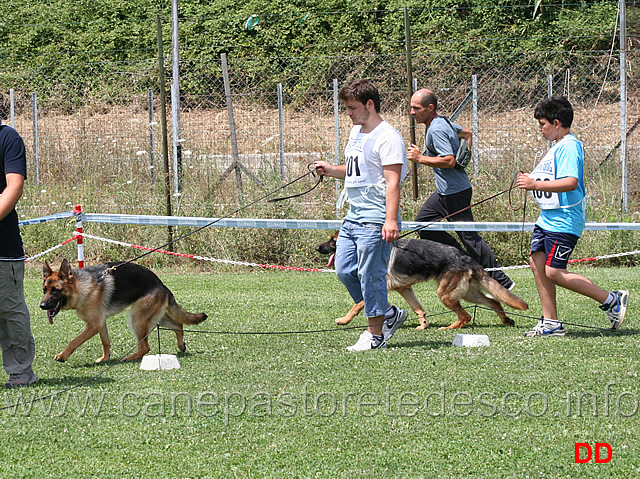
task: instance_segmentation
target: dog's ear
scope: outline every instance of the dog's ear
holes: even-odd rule
[[[339,235],[339,231],[337,231],[331,236],[330,241],[330,243],[334,245],[334,247],[337,243],[337,240]]]
[[[50,275],[54,272],[53,271],[49,264],[47,260],[45,260],[43,267],[43,278],[45,279]]]
[[[71,275],[71,268],[69,263],[67,259],[64,259],[60,267],[59,274],[62,279],[66,279],[70,277]]]

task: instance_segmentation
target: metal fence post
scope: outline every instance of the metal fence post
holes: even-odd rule
[[[476,187],[477,185],[477,180],[479,172],[479,153],[478,140],[479,142],[478,133],[479,128],[478,105],[477,76],[475,73],[472,77],[472,91],[473,101],[472,105],[473,113],[473,148],[474,170],[474,181]]]
[[[226,53],[221,53],[221,63],[223,75],[224,87],[228,115],[232,149],[233,158],[232,163],[222,175],[218,183],[222,183],[233,170],[236,174],[236,180],[239,192],[242,193],[242,177],[241,172],[243,171],[255,181],[258,185],[262,186],[260,179],[241,163],[239,159],[239,154],[237,142],[237,134],[234,114],[229,72]]]
[[[410,104],[413,91],[412,82],[413,78],[412,59],[412,47],[410,27],[410,12],[409,7],[404,7],[405,46],[406,52],[406,69],[408,92],[408,103]],[[417,163],[412,162],[412,175],[413,199],[418,200],[418,172]],[[410,140],[412,145],[416,143],[415,120],[408,110],[409,122]]]
[[[10,120],[11,125],[15,130],[15,106],[14,89],[10,89]]]
[[[284,152],[284,131],[283,108],[283,95],[282,84],[278,82],[277,88],[279,123],[279,137],[280,141],[279,145],[280,163],[280,170],[281,178],[284,182],[285,177]]]
[[[168,154],[168,139],[166,109],[166,99],[165,76],[162,31],[162,23],[161,16],[157,15],[156,19],[157,27],[157,38],[159,81],[161,112],[162,142],[162,149],[165,183],[165,207],[167,216],[172,216],[172,209],[170,187],[170,178]],[[169,251],[173,251],[173,229],[170,224],[167,228],[167,242]]]
[[[182,148],[180,136],[181,131],[180,126],[180,87],[179,83],[180,79],[179,72],[179,34],[178,11],[178,0],[172,0],[172,78],[171,95],[172,117],[173,149],[174,185],[174,193],[179,193],[181,188],[182,172]]]
[[[32,103],[33,139],[34,161],[34,165],[35,179],[37,184],[40,184],[39,169],[38,140],[38,112],[37,99],[37,95],[34,91],[32,94]]]
[[[627,95],[626,72],[626,9],[625,0],[619,0],[620,18],[620,117],[621,131],[620,150],[620,154],[622,174],[622,207],[624,212],[628,214],[628,187],[627,164],[627,143],[626,139],[627,135]]]
[[[336,165],[340,164],[340,142],[339,119],[338,79],[333,79],[333,99],[334,121],[334,136],[335,158],[335,163]],[[337,203],[340,193],[340,180],[335,180],[336,202],[336,217],[340,217],[340,212]]]
[[[154,118],[154,98],[153,91],[150,87],[148,90],[148,99],[149,121],[149,139],[150,159],[150,163],[152,183],[155,184],[156,179],[155,164],[155,133],[154,129],[155,125]]]
[[[181,188],[182,172],[182,149],[180,135],[179,93],[175,91],[180,89],[172,82],[171,89],[171,107],[172,115],[171,119],[172,125],[172,136],[173,170],[174,186],[173,188],[174,194],[178,194]]]

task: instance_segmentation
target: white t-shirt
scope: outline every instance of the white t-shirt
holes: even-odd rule
[[[372,132],[365,134],[360,132],[361,126],[354,126],[350,133],[349,140],[345,149],[345,160],[346,168],[345,187],[351,207],[345,218],[349,220],[361,223],[369,223],[384,224],[386,213],[386,185],[383,167],[396,164],[402,165],[400,181],[405,177],[407,170],[406,148],[401,134],[384,120]]]

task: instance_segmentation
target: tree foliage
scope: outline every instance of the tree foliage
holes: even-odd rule
[[[617,2],[577,0],[548,3],[543,1],[517,2],[510,0],[325,0],[318,2],[303,0],[274,0],[267,2],[256,0],[179,0],[180,34],[180,55],[185,76],[181,76],[185,94],[198,95],[200,77],[215,74],[213,64],[223,51],[235,59],[253,59],[243,72],[245,81],[258,76],[266,89],[280,82],[297,91],[309,88],[311,84],[326,85],[328,78],[346,78],[350,55],[402,55],[405,48],[405,14],[408,14],[413,48],[416,55],[459,55],[489,52],[495,54],[492,61],[510,64],[509,53],[529,52],[609,50],[616,21]],[[0,74],[0,85],[28,84],[29,88],[43,90],[38,81],[65,81],[69,89],[78,91],[78,105],[84,96],[100,95],[117,87],[86,72],[99,71],[109,63],[141,80],[135,62],[152,61],[157,57],[157,15],[162,19],[164,44],[167,52],[171,41],[171,2],[167,0],[4,0],[0,5],[0,57],[5,68]],[[353,72],[368,74],[375,65],[365,60],[353,65]],[[93,69],[85,67],[92,63],[100,66]],[[404,74],[399,64],[398,79]],[[53,90],[65,89],[60,85]]]
[[[298,54],[314,46],[314,52],[370,50],[382,52],[391,44],[404,41],[403,9],[409,8],[413,39],[424,48],[434,50],[473,51],[486,48],[537,51],[558,47],[569,49],[608,49],[616,17],[617,3],[597,1],[563,2],[547,5],[540,1],[515,3],[511,0],[456,1],[452,0],[326,0],[319,2],[296,0],[274,0],[270,2],[227,0],[180,0],[181,44],[187,55],[249,47],[262,47],[267,52],[278,49]],[[35,2],[31,0],[5,0],[0,6],[0,56],[18,63],[45,62],[48,55],[80,56],[99,51],[102,57],[117,60],[148,57],[147,50],[156,48],[156,15],[160,15],[169,34],[172,2],[155,0],[48,0]],[[252,14],[256,25],[247,25],[247,20]]]

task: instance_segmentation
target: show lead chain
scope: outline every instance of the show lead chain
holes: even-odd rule
[[[315,189],[323,181],[324,175],[318,175],[318,179],[316,183],[310,188],[300,193],[295,194],[287,196],[270,199],[269,198],[268,202],[278,202],[284,200],[303,196],[309,193]],[[315,175],[315,171],[311,169],[309,163],[308,168],[313,177]]]
[[[335,328],[308,330],[276,331],[227,331],[193,330],[185,329],[179,330],[185,333],[192,333],[218,335],[290,335],[320,333],[324,333],[362,329],[367,329],[367,325],[359,326],[347,326]],[[608,328],[600,327],[568,322],[560,319],[563,324],[617,334],[636,335],[640,333],[637,331],[615,330]],[[533,316],[512,311],[508,311],[510,315],[537,321],[541,318],[537,316]],[[475,322],[475,314],[477,309],[481,309],[494,312],[507,312],[503,310],[498,310],[480,305],[474,305],[474,316],[472,317]],[[448,314],[452,314],[459,310],[452,311],[448,310],[425,315],[425,318],[431,318]],[[159,330],[174,331],[178,331],[174,329],[158,326]],[[415,316],[406,321],[415,320],[419,318]],[[472,328],[475,329],[475,325],[471,324]]]
[[[511,201],[511,192],[514,188],[514,183],[520,171],[517,171],[514,175],[511,181],[509,188],[492,195],[468,206],[448,215],[428,223],[415,229],[407,231],[407,232],[400,235],[398,239],[402,238],[409,235],[420,231],[438,222],[449,218],[454,216],[475,206],[479,205],[492,199],[505,193],[509,192],[509,201]]]
[[[113,266],[105,270],[103,274],[105,276],[110,272],[125,264],[129,264],[135,262],[148,255],[195,234],[200,231],[211,226],[216,223],[224,219],[226,219],[251,206],[264,200],[270,196],[305,178],[310,175],[315,175],[314,170],[310,169],[307,173],[303,174],[293,180],[266,194],[250,203],[238,208],[227,215],[218,218],[192,231],[170,241],[138,256],[126,261]],[[320,183],[320,180],[316,185]]]

